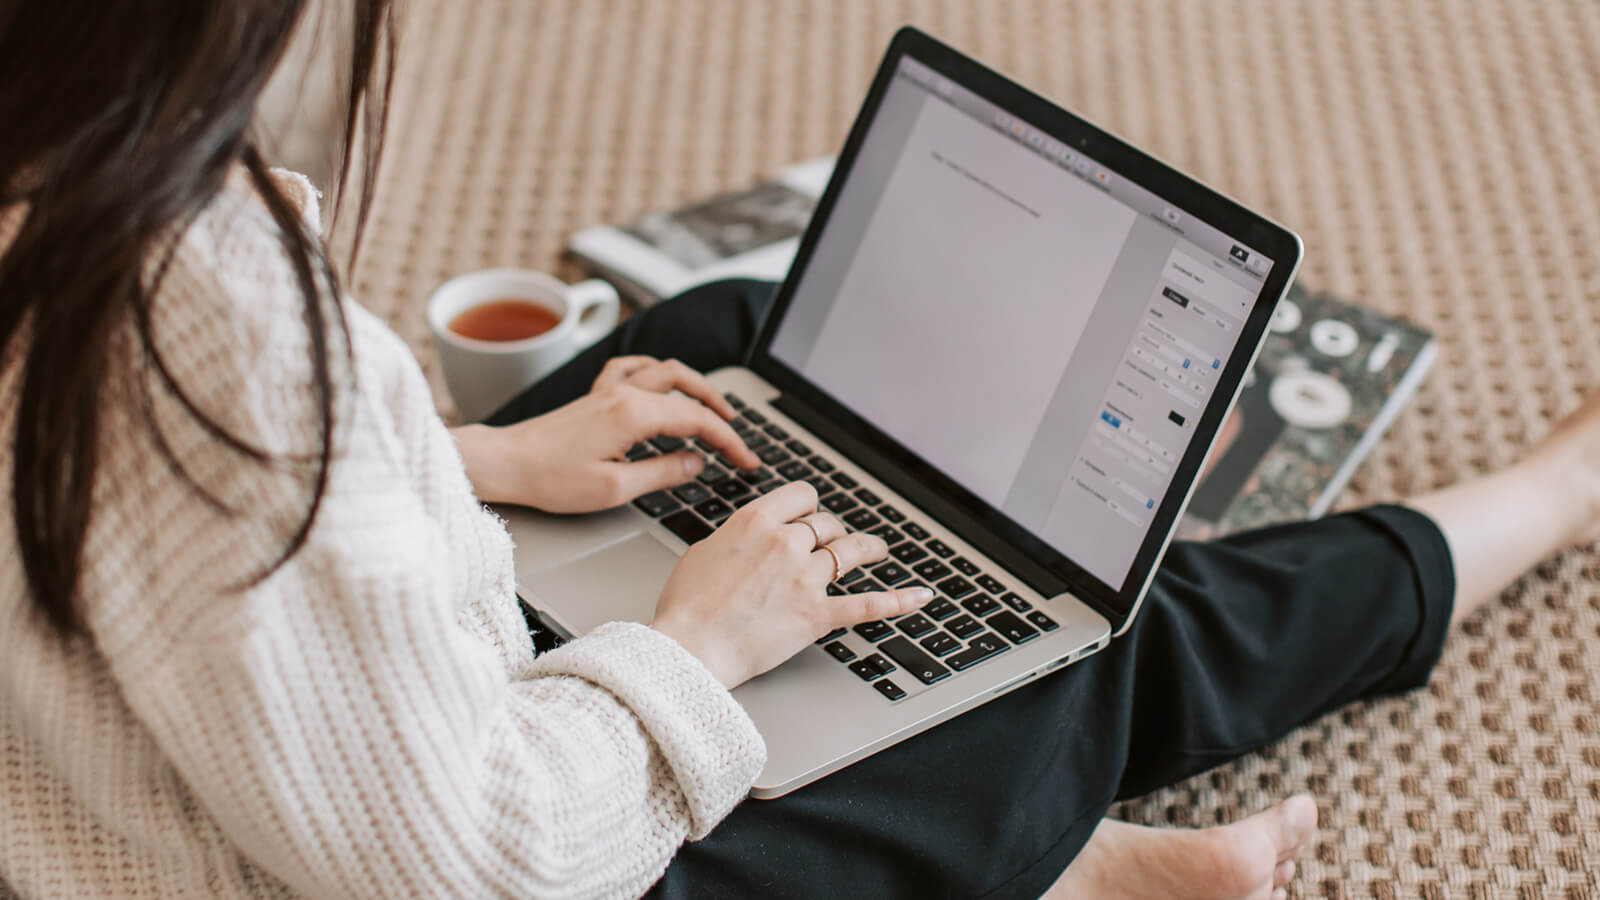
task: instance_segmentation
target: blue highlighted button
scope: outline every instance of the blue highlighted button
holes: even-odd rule
[[[1120,419],[1106,411],[1102,411],[1100,415],[1101,419],[1114,428],[1119,428],[1121,423]]]

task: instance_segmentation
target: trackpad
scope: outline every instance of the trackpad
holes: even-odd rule
[[[533,604],[550,612],[575,634],[584,634],[609,621],[625,620],[648,623],[653,616],[657,599],[679,557],[650,533],[640,533],[572,561],[538,573],[528,586],[535,595]]]

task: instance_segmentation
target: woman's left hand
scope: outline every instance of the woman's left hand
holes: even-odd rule
[[[621,505],[643,494],[680,484],[698,475],[704,466],[697,453],[681,451],[634,462],[624,460],[627,450],[637,442],[662,435],[701,439],[741,468],[755,468],[761,463],[726,422],[737,414],[719,391],[702,375],[678,361],[632,356],[610,360],[587,395],[544,415],[502,428],[474,425],[454,429],[454,435],[476,493],[483,502],[508,502],[556,513],[590,512]]]

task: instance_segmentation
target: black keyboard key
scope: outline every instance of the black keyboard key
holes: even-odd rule
[[[732,514],[733,510],[731,506],[722,500],[714,497],[699,504],[694,507],[695,511],[709,521],[716,522]]]
[[[767,424],[767,418],[755,409],[746,409],[742,414],[743,418],[747,419],[751,424],[758,426]]]
[[[787,451],[776,445],[769,445],[754,451],[763,464],[771,466],[777,466],[791,459]]]
[[[975,580],[979,587],[996,595],[1000,595],[1006,592],[1006,588],[1004,584],[1000,582],[992,576],[986,573],[978,576]]]
[[[986,594],[980,592],[962,602],[961,605],[975,616],[983,617],[1001,608],[999,602]]]
[[[625,458],[629,461],[638,461],[658,455],[654,448],[644,443],[636,443],[625,453]]]
[[[903,531],[913,540],[920,541],[925,541],[931,536],[926,530],[916,523],[907,521],[901,526]]]
[[[1016,615],[1009,611],[1003,611],[988,618],[986,622],[991,628],[1015,644],[1022,644],[1038,636],[1039,632]]]
[[[736,434],[747,441],[751,438],[754,429],[749,423],[742,418],[734,420],[731,425]]]
[[[712,494],[705,486],[695,481],[691,481],[676,488],[672,489],[672,494],[684,503],[691,505],[697,504],[711,498]]]
[[[758,452],[763,449],[772,445],[769,440],[758,432],[751,431],[746,433],[740,434],[746,445],[752,452]]]
[[[980,568],[965,557],[957,557],[951,561],[952,567],[962,574],[971,577],[979,574]]]
[[[752,485],[757,485],[774,477],[772,471],[762,467],[751,470],[741,470],[735,473],[738,478]]]
[[[777,467],[776,471],[780,477],[792,481],[805,479],[812,474],[812,470],[805,464],[797,460],[793,460]]]
[[[886,585],[892,587],[910,578],[911,574],[903,567],[897,563],[890,561],[878,566],[872,572],[873,576]]]
[[[830,493],[838,490],[829,480],[819,475],[814,475],[805,479],[807,483],[811,484],[817,492],[819,498],[825,497]]]
[[[845,635],[848,633],[847,629],[841,627],[832,630],[815,641],[816,644],[820,646],[836,640],[837,638]]]
[[[961,671],[1009,649],[1009,645],[993,634],[987,632],[969,642],[968,649],[945,658],[951,668]]]
[[[830,655],[840,662],[849,662],[857,657],[854,651],[842,643],[834,641],[825,646],[824,650]]]
[[[882,502],[881,498],[869,489],[865,488],[855,491],[855,495],[859,501],[868,506],[877,506]]]
[[[834,582],[841,585],[848,585],[865,577],[865,569],[858,567],[841,574]]]
[[[779,479],[774,479],[756,485],[756,490],[762,494],[767,494],[784,486],[787,483]]]
[[[767,424],[763,430],[772,438],[777,441],[784,441],[790,438],[790,433],[777,424]]]
[[[687,544],[694,544],[711,535],[715,529],[689,510],[682,510],[660,520],[662,525]]]
[[[851,490],[858,487],[859,483],[854,479],[844,472],[837,472],[832,475],[833,480],[842,488],[846,490]]]
[[[984,630],[982,624],[970,616],[964,614],[946,623],[945,627],[958,638],[965,639]]]
[[[713,464],[707,464],[702,471],[697,477],[700,482],[709,485],[730,477],[727,471]]]
[[[885,590],[884,585],[873,579],[867,578],[849,585],[847,589],[850,593],[865,593]]]
[[[890,679],[885,678],[874,683],[872,687],[891,702],[900,700],[906,696],[906,692],[897,685]]]
[[[893,628],[883,621],[870,621],[855,625],[853,630],[864,639],[875,642],[884,638],[893,633]]]
[[[853,529],[861,531],[868,530],[881,523],[880,519],[868,509],[860,508],[848,513],[842,517],[845,524]]]
[[[1000,598],[1004,603],[1012,609],[1020,613],[1028,612],[1033,607],[1030,603],[1015,592],[1007,592]]]
[[[906,541],[904,535],[891,525],[883,524],[869,530],[869,533],[881,538],[891,548]]]
[[[897,524],[905,520],[905,515],[895,507],[885,504],[878,511],[881,516],[888,522]]]
[[[760,497],[758,493],[751,492],[730,501],[736,509],[742,508]]]
[[[810,465],[819,472],[826,473],[832,473],[835,469],[835,465],[823,457],[817,456],[809,460]]]
[[[687,443],[684,438],[666,435],[662,435],[649,439],[649,443],[662,453],[671,453],[684,449]]]
[[[734,394],[730,393],[725,393],[724,398],[735,410],[743,410],[746,405],[742,400]]]
[[[901,619],[897,622],[897,626],[904,634],[914,639],[919,638],[935,630],[937,626],[921,614],[912,614]]]
[[[936,581],[951,574],[950,568],[938,560],[930,558],[914,566],[913,570],[918,576],[931,581]]]
[[[949,676],[950,671],[906,637],[894,637],[879,644],[879,649],[924,684],[933,684]]]
[[[939,591],[955,600],[959,600],[977,589],[969,581],[958,575],[954,575],[949,578],[939,582],[937,586]]]
[[[716,494],[724,499],[731,500],[750,494],[753,490],[750,485],[741,480],[734,478],[728,478],[717,483],[712,487]]]
[[[653,517],[660,517],[680,508],[680,504],[664,491],[658,491],[641,496],[634,501],[634,505],[642,511]]]
[[[856,501],[846,493],[838,492],[822,498],[820,505],[835,514],[842,514],[857,506]]]
[[[943,558],[948,558],[954,554],[954,550],[940,540],[934,539],[926,542],[927,548],[936,555]]]
[[[941,621],[959,612],[958,608],[946,598],[937,597],[922,608],[922,612],[937,621]]]
[[[827,594],[831,596],[842,596],[846,594],[846,591],[842,588],[835,584],[829,584],[826,589]]]
[[[848,664],[850,670],[864,681],[871,681],[885,674],[869,661],[871,657]]]
[[[914,564],[928,555],[927,551],[920,545],[908,541],[891,547],[890,555],[902,563],[909,565]]]
[[[793,453],[802,458],[810,456],[812,452],[810,447],[802,441],[798,439],[792,439],[785,442],[785,447]]]
[[[1049,632],[1054,630],[1059,627],[1054,621],[1041,611],[1036,610],[1026,614],[1027,621],[1044,632]]]
[[[943,631],[939,631],[919,641],[920,645],[930,653],[937,657],[942,657],[961,648],[961,643]]]

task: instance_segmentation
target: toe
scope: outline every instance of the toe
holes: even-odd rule
[[[1272,882],[1273,888],[1283,888],[1292,880],[1296,872],[1296,865],[1294,861],[1287,860],[1280,863],[1274,871]]]
[[[1272,840],[1277,852],[1277,860],[1284,861],[1297,856],[1314,835],[1317,821],[1317,809],[1314,801],[1308,794],[1297,794],[1284,801],[1273,812]]]

